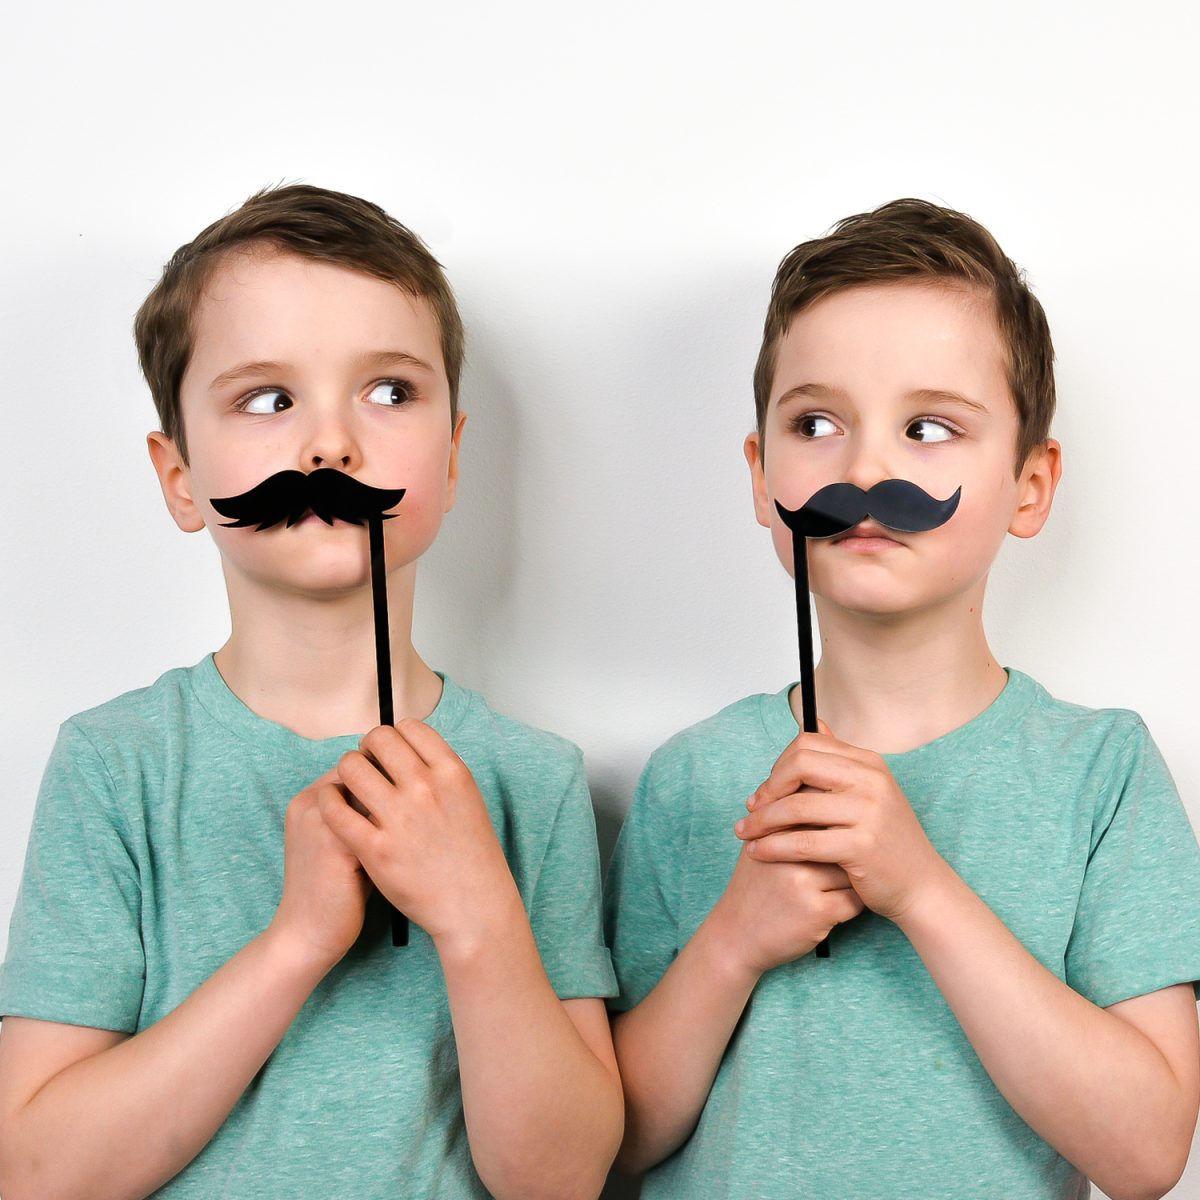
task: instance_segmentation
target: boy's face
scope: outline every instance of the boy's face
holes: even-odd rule
[[[276,472],[332,467],[375,487],[406,488],[404,500],[384,526],[389,571],[413,562],[432,542],[454,497],[462,419],[451,430],[449,393],[436,321],[428,303],[370,275],[263,247],[229,254],[214,272],[196,315],[193,352],[179,391],[190,462],[183,464],[174,445],[161,434],[150,434],[150,449],[170,511],[181,528],[192,531],[207,527],[219,547],[227,573],[255,586],[326,597],[365,586],[370,578],[366,529],[338,521],[331,527],[312,515],[292,528],[231,529],[210,504],[211,499],[241,494]]]
[[[869,520],[837,539],[810,541],[810,581],[815,594],[850,611],[880,615],[921,611],[944,603],[981,604],[986,575],[1006,532],[1032,537],[1046,520],[1059,474],[1059,447],[1053,441],[1035,451],[1014,478],[1018,417],[1006,377],[1004,350],[989,299],[969,289],[913,284],[858,287],[824,298],[795,317],[780,347],[765,423],[765,470],[756,431],[746,441],[758,521],[771,529],[776,552],[787,569],[792,570],[792,537],[775,510],[774,500],[794,510],[824,485],[845,480],[866,489],[889,477],[910,480],[941,501],[962,487],[960,506],[950,521],[936,530],[914,534],[893,532]]]

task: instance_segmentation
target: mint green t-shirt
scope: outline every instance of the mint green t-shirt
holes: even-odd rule
[[[1063,1200],[1090,1194],[1084,1177],[1029,1128],[997,1091],[913,947],[893,923],[868,911],[833,932],[828,960],[809,954],[763,975],[728,1046],[697,1127],[688,1141],[646,1177],[643,1200],[774,1200],[886,1197],[890,1200]],[[934,846],[1044,966],[1099,1007],[1200,977],[1200,850],[1166,768],[1137,715],[1121,710],[1091,710],[1057,701],[1029,678],[1013,670],[998,700],[970,723],[912,752],[884,756]],[[650,992],[725,889],[741,846],[732,829],[748,798],[798,731],[784,691],[751,696],[678,735],[651,757],[620,837],[606,885],[610,943],[621,992],[613,1008],[630,1009]]]
[[[268,924],[282,895],[284,814],[292,797],[357,744],[356,736],[311,741],[252,713],[228,690],[211,657],[65,722],[49,763],[37,804],[22,884],[13,914],[7,960],[0,969],[0,1013],[135,1033],[163,1018]],[[317,987],[268,1061],[206,1148],[155,1196],[183,1199],[353,1197],[357,1200],[486,1197],[471,1162],[461,1100],[456,1051],[443,976],[431,939],[414,924],[407,948],[391,946],[386,909],[375,897],[359,942]],[[560,998],[612,996],[616,986],[600,927],[599,867],[594,821],[579,751],[568,742],[491,712],[481,697],[445,679],[442,697],[428,720],[464,760],[478,783],[523,899],[549,979]]]

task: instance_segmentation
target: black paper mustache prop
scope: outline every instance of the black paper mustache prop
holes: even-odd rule
[[[945,501],[938,500],[910,481],[890,478],[864,490],[850,483],[834,483],[820,489],[800,508],[790,511],[776,501],[776,508],[785,525],[792,531],[796,605],[801,676],[802,722],[804,732],[818,731],[815,694],[813,643],[809,597],[808,560],[808,538],[827,539],[847,532],[868,518],[889,529],[911,533],[926,532],[942,526],[954,515],[961,497],[961,486]],[[828,936],[817,945],[815,952],[818,957],[830,956]]]
[[[806,538],[828,538],[846,532],[869,517],[888,528],[902,532],[926,532],[947,522],[956,510],[961,496],[961,487],[945,501],[938,501],[912,482],[900,478],[881,481],[867,491],[845,482],[831,484],[820,489],[798,510],[786,510],[777,502],[776,506],[785,524],[795,532],[799,530]]]
[[[380,725],[394,724],[389,630],[382,521],[390,518],[386,510],[396,506],[405,495],[405,489],[384,489],[372,487],[337,469],[321,468],[310,473],[293,470],[280,471],[240,495],[210,500],[216,512],[233,519],[225,523],[230,527],[266,530],[285,522],[290,529],[311,513],[330,526],[336,520],[368,526]],[[407,946],[409,938],[408,918],[393,908],[391,920],[393,946]]]
[[[277,472],[241,495],[210,501],[217,512],[235,519],[227,523],[232,527],[255,527],[262,531],[284,522],[291,528],[311,512],[329,525],[337,518],[352,524],[366,523],[398,504],[405,494],[405,489],[379,489],[363,483],[342,471],[329,468],[321,468],[308,474],[294,469]]]

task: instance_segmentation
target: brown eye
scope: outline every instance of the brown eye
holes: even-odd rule
[[[256,414],[265,414],[281,412],[293,406],[293,401],[286,393],[278,390],[267,390],[251,396],[242,406],[243,411]]]
[[[382,406],[398,407],[404,405],[413,398],[413,386],[405,381],[385,380],[374,385],[368,394],[367,398],[370,403]]]
[[[793,430],[803,438],[814,439],[830,436],[838,432],[837,427],[832,420],[822,415],[809,413],[800,415],[792,423]]]
[[[959,435],[947,425],[939,421],[927,418],[923,418],[914,421],[907,427],[906,434],[911,440],[926,443],[949,441]]]

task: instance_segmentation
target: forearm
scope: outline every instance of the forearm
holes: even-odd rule
[[[678,955],[652,992],[638,1006],[614,1019],[614,1040],[626,1098],[625,1132],[618,1162],[625,1171],[640,1172],[662,1160],[686,1140],[696,1125],[729,1042],[760,975],[737,963],[728,951],[729,940],[722,935],[720,910],[714,910]]]
[[[270,930],[248,944],[166,1017],[141,1033],[64,1069],[5,1120],[6,1200],[35,1197],[39,1200],[133,1200],[147,1195],[181,1170],[211,1139],[283,1035],[324,971],[299,958]]]
[[[473,1161],[488,1190],[500,1200],[592,1198],[599,1193],[619,1142],[622,1120],[621,1084],[585,1043],[548,981],[516,886],[491,912],[486,926],[454,945],[438,944],[457,1045],[465,1119]]]
[[[947,866],[930,892],[897,922],[922,959],[995,1085],[1017,1113],[1045,1140],[1113,1197],[1158,1195],[1170,1187],[1186,1159],[1194,1116],[1182,1085],[1157,1047],[1137,1029],[1079,995],[1031,956],[984,902]]]

